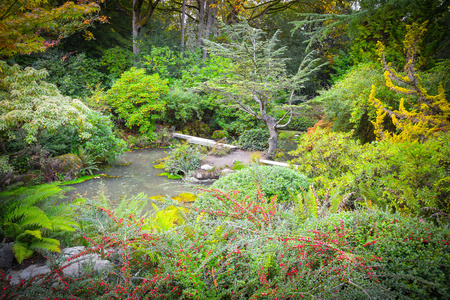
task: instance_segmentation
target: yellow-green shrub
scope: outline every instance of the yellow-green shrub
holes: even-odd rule
[[[161,79],[158,74],[146,75],[144,69],[131,68],[130,70],[123,73],[121,77],[106,94],[107,100],[121,118],[125,120],[125,125],[130,128],[137,126],[142,134],[153,136],[153,132],[155,128],[155,120],[160,118],[161,113],[164,109],[166,103],[162,100],[169,90],[166,80]]]

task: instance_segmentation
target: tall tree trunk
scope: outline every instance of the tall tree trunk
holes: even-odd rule
[[[208,39],[209,39],[209,37],[211,29],[213,22],[213,17],[214,19],[213,13],[214,7],[212,7],[214,3],[214,0],[208,0],[207,4],[208,6],[208,15],[206,29],[205,38]],[[202,57],[205,62],[206,62],[207,55],[207,51],[204,47],[203,49]]]
[[[138,0],[133,0],[132,15],[132,25],[133,45],[133,53],[135,57],[137,57],[140,51],[138,44],[140,29],[141,29],[140,22],[140,1]]]
[[[197,45],[200,49],[201,45],[201,40],[203,28],[204,18],[205,0],[200,0],[199,5],[200,5],[199,16],[198,32]]]
[[[277,119],[267,115],[265,115],[263,120],[266,124],[269,130],[270,138],[268,139],[269,147],[268,151],[267,156],[269,159],[273,159],[275,152],[277,148],[278,140],[278,136],[279,134],[277,128]]]
[[[185,37],[185,29],[186,11],[186,0],[183,0],[182,4],[182,8],[181,25],[181,51],[182,55],[184,55]]]

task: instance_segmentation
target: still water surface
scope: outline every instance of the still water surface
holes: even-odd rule
[[[68,199],[75,197],[79,194],[86,198],[90,199],[97,196],[102,192],[111,200],[118,200],[125,196],[128,198],[143,193],[150,197],[158,195],[164,195],[175,196],[184,192],[192,192],[194,187],[185,185],[181,180],[168,179],[167,177],[157,175],[165,171],[153,167],[155,160],[167,156],[166,152],[170,151],[170,149],[150,149],[145,149],[135,150],[125,153],[118,158],[114,164],[104,167],[98,172],[112,177],[103,177],[90,180],[71,186],[76,189],[67,193]]]

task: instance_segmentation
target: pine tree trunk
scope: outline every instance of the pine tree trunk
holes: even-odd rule
[[[266,115],[264,118],[264,121],[268,127],[270,136],[269,140],[268,138],[269,147],[268,151],[267,156],[269,159],[273,159],[277,148],[278,140],[278,135],[279,135],[278,131],[276,127],[277,123],[277,119],[274,118],[270,116]]]

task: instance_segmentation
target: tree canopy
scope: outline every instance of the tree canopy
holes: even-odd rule
[[[57,7],[53,6],[46,0],[34,0],[30,1],[20,0],[3,0],[0,4],[0,58],[6,58],[16,54],[26,54],[38,51],[43,51],[49,47],[55,45],[59,40],[68,36],[76,31],[85,30],[85,37],[88,39],[93,38],[92,33],[86,30],[94,20],[106,21],[107,19],[98,17],[99,5],[93,1],[81,1],[77,4],[71,1],[67,1],[62,5]]]

